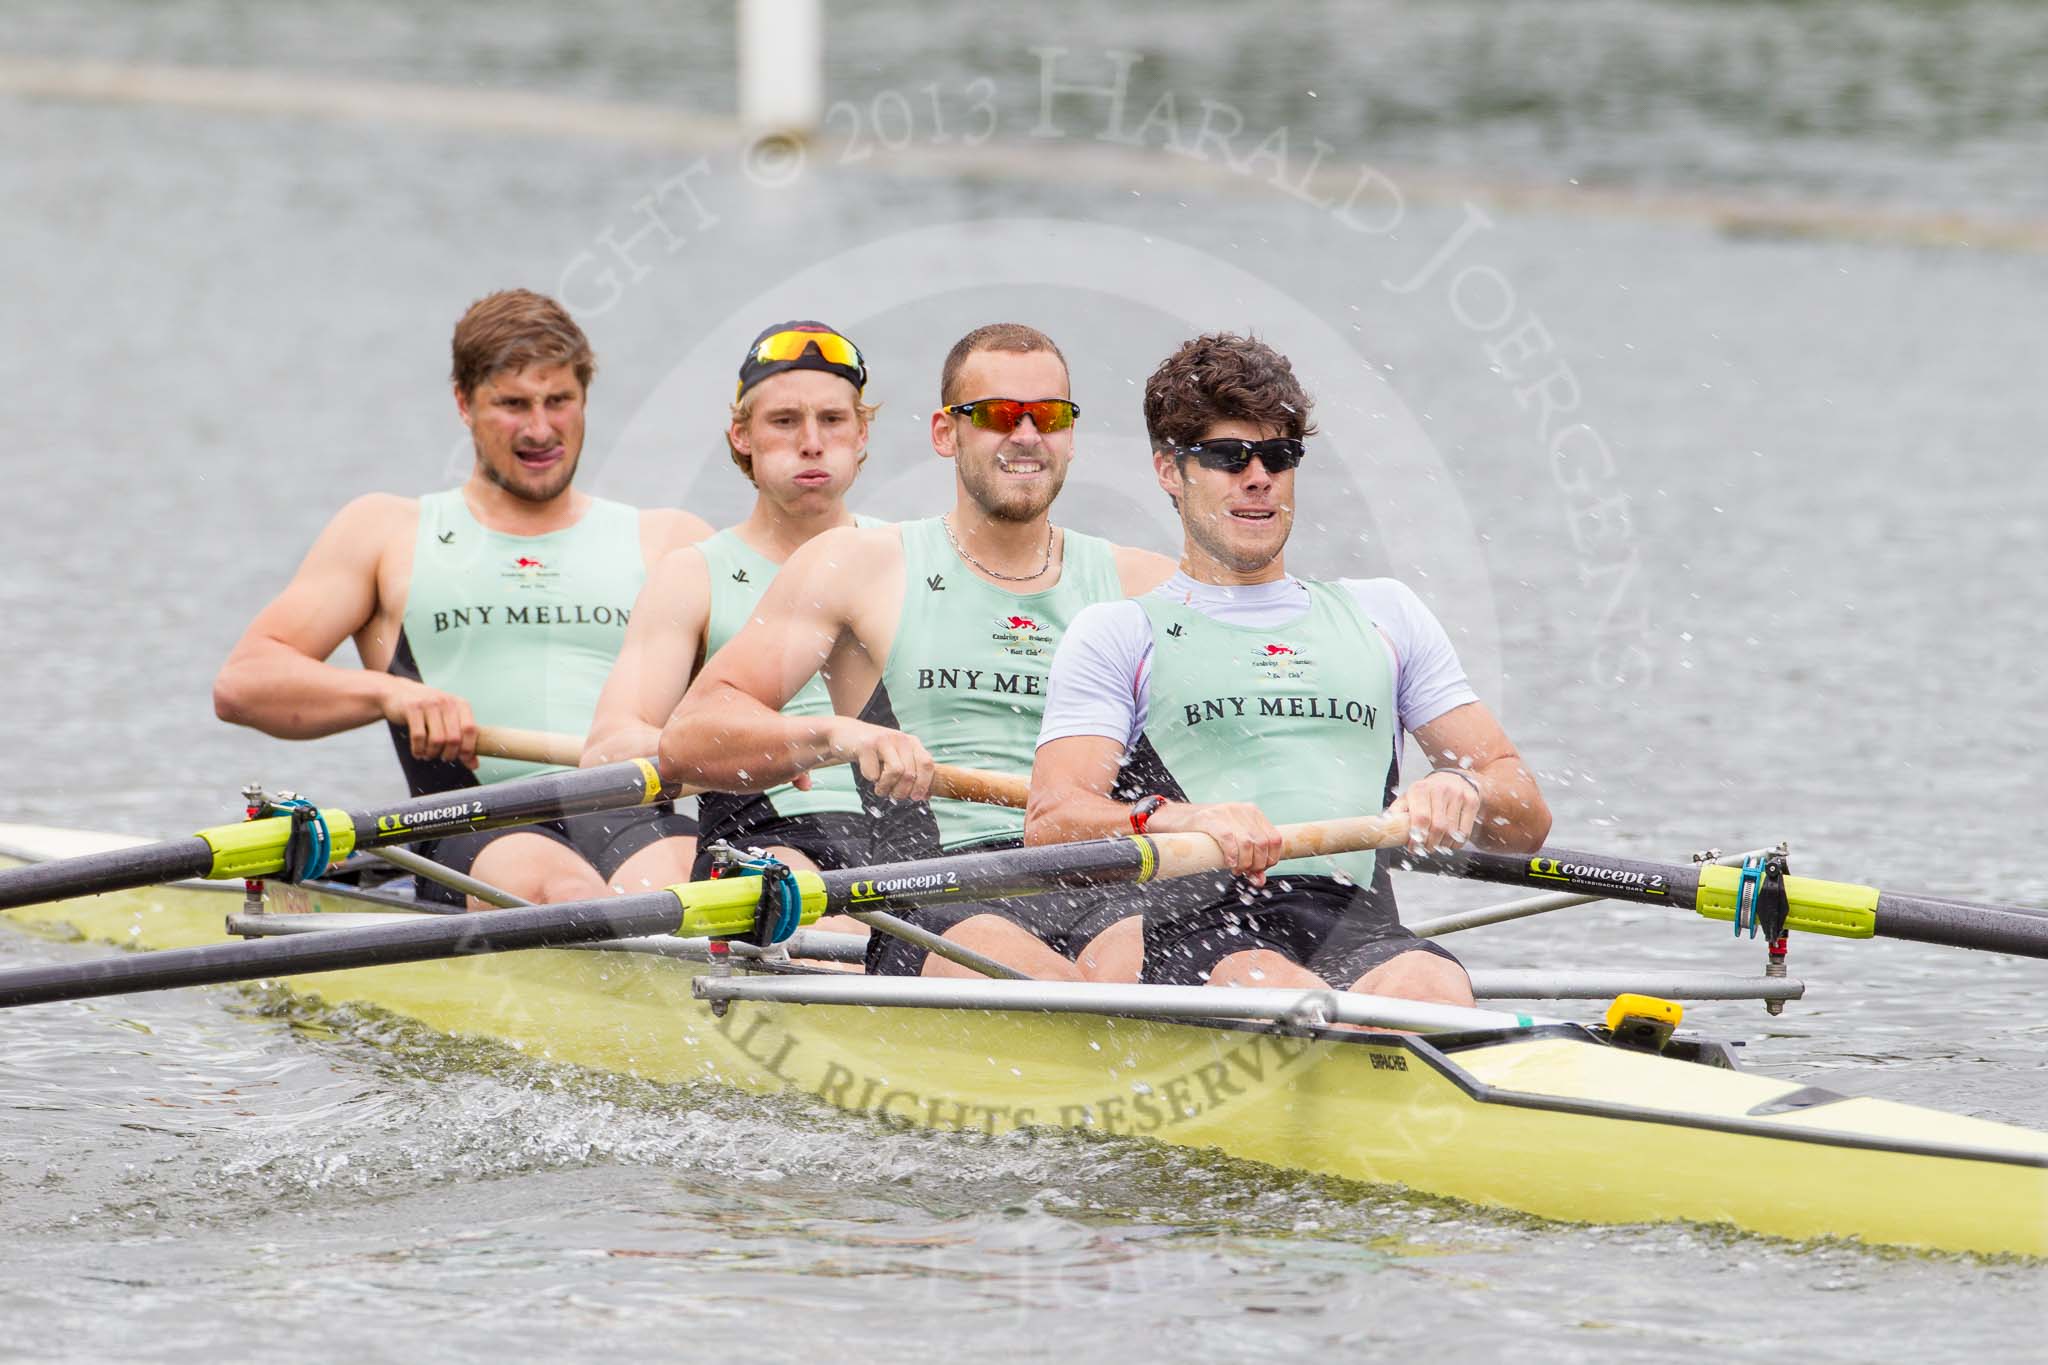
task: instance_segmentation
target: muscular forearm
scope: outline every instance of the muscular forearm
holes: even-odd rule
[[[1473,843],[1480,848],[1524,853],[1541,847],[1551,827],[1551,813],[1533,776],[1518,755],[1505,755],[1477,770],[1482,792],[1481,814],[1473,829]]]
[[[630,720],[614,722],[593,730],[586,740],[580,762],[583,767],[599,766],[609,763],[651,756],[657,753],[662,732],[660,728],[635,718]]]
[[[1098,839],[1131,832],[1129,804],[1078,787],[1049,792],[1034,782],[1027,805],[1024,837],[1026,844],[1053,844]]]
[[[284,644],[272,641],[242,647],[232,654],[214,682],[213,695],[217,717],[286,740],[319,738],[374,722],[384,717],[384,697],[397,681],[392,675],[359,668],[340,667],[310,658]]]
[[[703,694],[689,697],[660,731],[656,763],[665,781],[679,782],[715,791],[764,792],[828,761],[845,757],[835,745],[843,717],[787,717],[744,692],[725,684],[712,684]]]

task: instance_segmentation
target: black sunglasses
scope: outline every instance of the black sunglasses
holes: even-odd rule
[[[1238,438],[1219,438],[1182,445],[1168,442],[1179,455],[1192,456],[1204,468],[1235,474],[1245,470],[1255,455],[1269,473],[1275,473],[1293,469],[1305,456],[1305,442],[1296,438],[1276,438],[1254,441]]]

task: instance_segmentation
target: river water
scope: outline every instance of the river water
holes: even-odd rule
[[[564,296],[600,352],[585,478],[597,492],[736,518],[745,501],[717,437],[735,356],[767,320],[822,315],[862,342],[883,407],[860,500],[883,516],[932,512],[943,489],[921,433],[944,348],[968,326],[1014,315],[1063,340],[1086,418],[1065,518],[1136,543],[1174,544],[1166,506],[1146,485],[1137,393],[1155,361],[1194,329],[1255,329],[1295,357],[1323,421],[1291,563],[1306,573],[1394,572],[1424,593],[1547,786],[1561,844],[1661,857],[1790,840],[1798,869],[1899,887],[2048,904],[2038,860],[2048,727],[2036,702],[2047,500],[2038,302],[2048,295],[2048,18],[2027,4],[1121,6],[866,6],[831,21],[826,130],[795,160],[722,131],[735,94],[729,6],[476,4],[23,3],[0,38],[0,373],[8,378],[11,512],[0,524],[9,741],[0,819],[172,833],[229,818],[252,776],[339,804],[395,787],[381,735],[288,746],[214,723],[206,689],[223,653],[338,504],[360,492],[446,487],[467,467],[444,379],[448,328],[470,298],[515,283]],[[233,992],[49,1007],[8,1016],[0,1056],[0,1355],[182,1359],[286,1350],[393,1358],[613,1353],[771,1359],[1002,1351],[1073,1360],[1348,1349],[1598,1359],[1672,1350],[1734,1359],[2027,1356],[2048,1324],[2038,1267],[1784,1243],[1693,1228],[1575,1229],[1112,1141],[961,1142],[746,1099],[600,1080]],[[2048,1128],[2037,965],[1912,945],[1803,940],[1793,960],[1811,991],[1777,1020],[1744,1003],[1696,1007],[1699,1026],[1745,1040],[1749,1066],[1841,1088]],[[1699,922],[1617,907],[1479,932],[1455,945],[1477,966],[1755,968],[1757,946]],[[5,934],[0,964],[68,959],[86,950]],[[1468,887],[1405,886],[1410,914],[1478,900]]]

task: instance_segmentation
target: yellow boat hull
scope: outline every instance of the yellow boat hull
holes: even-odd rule
[[[1836,1097],[1775,1079],[1613,1047],[1576,1028],[1531,1029],[1464,1039],[1293,1032],[1265,1026],[1181,1023],[1101,1016],[738,1003],[721,1019],[691,995],[691,979],[708,968],[674,958],[617,951],[545,950],[320,974],[280,983],[311,998],[390,1011],[451,1035],[499,1040],[537,1058],[665,1082],[713,1081],[759,1093],[796,1093],[894,1125],[993,1134],[1046,1125],[1160,1140],[1287,1168],[1375,1182],[1571,1221],[1613,1223],[1689,1220],[1793,1238],[1851,1237],[1874,1243],[1989,1253],[2048,1254],[2048,1134],[1874,1099]],[[240,896],[209,887],[169,887],[7,912],[22,926],[145,949],[219,941]],[[362,911],[352,896],[274,886],[273,909]]]

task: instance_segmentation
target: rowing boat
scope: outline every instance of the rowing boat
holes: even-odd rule
[[[1055,987],[1039,983],[882,981],[850,976],[728,976],[665,939],[401,963],[285,979],[283,987],[329,1004],[389,1011],[451,1035],[497,1040],[536,1058],[662,1082],[714,1081],[754,1092],[803,1095],[888,1125],[998,1135],[1053,1126],[1213,1150],[1273,1166],[1383,1184],[1569,1221],[1611,1223],[1690,1220],[1792,1238],[1855,1238],[1872,1243],[1986,1253],[2048,1254],[2048,1133],[1743,1073],[1725,1045],[1680,1034],[1660,1050],[1626,1046],[1601,1027],[1526,1018],[1413,1036],[1329,1028],[1356,997],[1287,992],[1207,992],[1166,1005],[1158,987]],[[418,917],[407,897],[318,881],[263,884],[256,904],[236,885],[181,883],[9,910],[28,929],[155,950],[222,942],[230,915],[246,934]],[[135,841],[74,831],[0,825],[0,850],[30,862],[116,848]],[[1268,1009],[1250,997],[1303,996]]]

